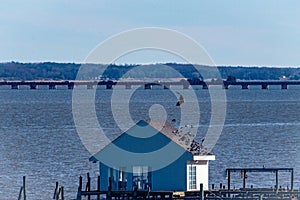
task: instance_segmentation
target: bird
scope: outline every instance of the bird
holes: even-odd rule
[[[202,145],[206,138],[207,137],[203,137],[201,141],[201,145]]]
[[[180,95],[179,98],[178,103],[177,101],[176,106],[179,106],[184,103],[184,99],[183,95],[178,92],[176,93]]]

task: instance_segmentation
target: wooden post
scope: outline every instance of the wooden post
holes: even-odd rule
[[[99,193],[97,196],[97,200],[100,200],[100,176],[98,176],[97,185],[97,190]]]
[[[149,198],[150,194],[150,189],[151,189],[149,185],[148,184],[147,191],[147,198]]]
[[[90,184],[91,181],[90,176],[90,175],[91,174],[87,173],[87,180],[86,191],[90,191],[91,182]],[[90,200],[90,195],[88,195],[88,200]]]
[[[200,200],[204,200],[204,196],[203,183],[201,183],[200,186]]]
[[[26,200],[26,176],[23,176],[23,196],[24,200]]]
[[[81,197],[82,187],[82,176],[80,176],[79,179],[79,184],[77,196],[77,200],[81,200],[82,198],[81,199],[82,195]]]
[[[139,188],[135,187],[134,190],[133,194],[133,198],[134,200],[137,199],[137,189]]]
[[[109,183],[108,187],[107,198],[107,200],[111,200],[111,196],[112,184],[112,179],[113,178],[109,177],[109,181],[108,185]]]
[[[59,200],[59,195],[61,192],[61,188],[59,188],[58,192],[56,194],[56,198],[54,199]]]
[[[112,179],[113,178],[109,177],[109,181],[108,190],[110,190],[111,192],[112,188]]]
[[[79,187],[82,192],[82,176],[80,176],[79,181]]]
[[[294,177],[294,172],[292,168],[291,175],[291,191],[293,191],[293,187]]]
[[[85,191],[90,191],[90,176],[88,172],[87,174],[87,181]]]
[[[62,185],[61,190],[61,200],[64,200],[64,187]]]
[[[247,188],[246,187],[246,179],[247,177],[246,170],[243,170],[243,189]]]
[[[23,190],[23,186],[21,186],[20,189],[19,193],[18,200],[21,200]]]
[[[57,199],[57,198],[56,195],[57,197],[58,187],[58,182],[56,182],[55,191],[54,189],[53,199]]]
[[[228,190],[230,190],[230,183],[231,185],[230,180],[231,182],[230,177],[230,171],[231,170],[227,169],[227,173],[228,185]]]
[[[278,188],[279,190],[278,183],[278,171],[277,169],[275,173],[276,179],[276,193],[278,193]]]

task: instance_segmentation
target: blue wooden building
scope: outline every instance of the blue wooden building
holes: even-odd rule
[[[122,134],[108,145],[89,159],[93,162],[99,162],[100,172],[100,180],[101,190],[107,190],[110,177],[112,190],[132,190],[136,188],[140,190],[146,190],[149,188],[155,191],[184,191],[199,190],[200,183],[203,183],[204,189],[208,189],[208,174],[209,170],[208,166],[209,160],[214,160],[216,156],[207,152],[203,146],[196,142],[191,135],[184,133],[170,123],[166,122],[139,121],[137,124]]]

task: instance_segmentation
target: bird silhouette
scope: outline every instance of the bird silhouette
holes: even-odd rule
[[[176,106],[179,106],[184,103],[184,99],[183,95],[178,92],[176,93],[180,95],[179,98],[178,103],[177,101]]]
[[[206,137],[203,137],[201,140],[201,144],[203,144],[204,140],[205,142]]]

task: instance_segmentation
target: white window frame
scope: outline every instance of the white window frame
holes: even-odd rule
[[[196,190],[197,188],[197,169],[196,165],[188,165],[188,186],[189,190]]]

